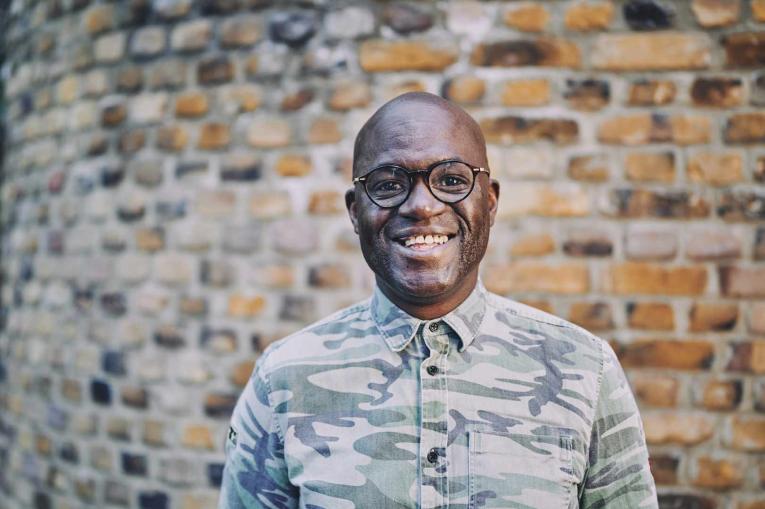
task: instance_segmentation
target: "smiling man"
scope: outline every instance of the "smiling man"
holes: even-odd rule
[[[375,272],[377,286],[371,299],[341,311],[269,347],[260,358],[233,414],[227,445],[220,508],[450,508],[515,507],[552,508],[595,507],[657,507],[656,496],[637,407],[611,347],[584,330],[558,318],[487,292],[477,277],[496,212],[500,185],[491,179],[483,136],[475,120],[456,106],[432,94],[409,93],[392,100],[377,111],[359,132],[354,149],[354,187],[345,195],[349,214],[368,265]]]

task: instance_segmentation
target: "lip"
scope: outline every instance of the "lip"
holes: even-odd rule
[[[422,259],[429,258],[435,258],[439,257],[455,243],[456,235],[443,233],[442,235],[448,235],[448,240],[442,244],[433,244],[429,247],[424,249],[420,248],[407,247],[400,241],[398,239],[394,240],[392,248],[395,252],[400,253],[408,258],[418,258]],[[411,235],[407,235],[401,239],[407,238]]]
[[[394,240],[399,243],[412,236],[443,235],[447,236],[451,240],[456,234],[455,232],[447,231],[440,229],[426,229],[420,228],[416,229],[412,228],[413,229],[406,229],[398,232],[394,235],[389,236]]]

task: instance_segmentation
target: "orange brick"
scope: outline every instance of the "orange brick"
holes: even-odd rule
[[[709,457],[702,457],[698,459],[696,467],[696,474],[692,480],[693,485],[704,488],[716,490],[727,490],[741,486],[743,482],[743,470],[741,462],[736,462],[724,459],[717,459]]]
[[[679,382],[674,378],[669,376],[636,374],[630,377],[630,383],[637,399],[641,404],[650,406],[672,408],[677,405],[679,388]]]
[[[202,125],[200,131],[198,143],[198,148],[204,150],[217,150],[226,148],[230,143],[231,139],[229,126],[226,124],[215,122],[210,122]]]
[[[485,81],[477,77],[470,75],[461,75],[450,80],[445,84],[443,94],[446,98],[452,101],[463,104],[470,104],[479,102],[483,97],[485,93],[486,87]]]
[[[765,298],[765,267],[756,266],[749,267],[725,266],[718,269],[722,294],[729,297],[750,298]]]
[[[521,2],[510,8],[505,14],[504,21],[507,26],[521,31],[532,32],[540,32],[544,30],[549,20],[549,13],[543,5],[526,2]]]
[[[710,117],[700,116],[687,116],[681,115],[679,116],[674,116],[670,118],[671,134],[671,138],[675,143],[683,145],[710,143],[711,139],[712,126]]]
[[[518,182],[500,194],[499,213],[502,218],[514,217],[526,215],[537,215],[547,217],[574,217],[587,215],[590,210],[590,199],[585,189],[577,185],[568,185],[562,184],[554,185],[525,182]]]
[[[565,25],[567,29],[574,31],[588,31],[599,30],[607,28],[611,22],[613,17],[613,5],[609,2],[576,2],[567,9],[565,15]]]
[[[196,117],[201,116],[207,113],[209,105],[208,97],[203,92],[191,91],[182,94],[177,97],[175,105],[175,114],[179,117]]]
[[[203,425],[189,425],[184,428],[181,442],[183,446],[190,448],[212,450],[214,449],[212,434],[209,428]]]
[[[675,160],[673,152],[664,152],[660,153],[630,153],[626,156],[625,163],[625,170],[628,180],[639,181],[660,182],[669,183],[673,182],[675,178]]]
[[[250,318],[259,314],[265,307],[266,301],[262,296],[249,297],[242,295],[236,294],[230,296],[228,300],[228,315],[232,317],[241,318]]]
[[[690,317],[689,331],[693,332],[714,331],[724,331],[734,329],[738,318],[738,305],[734,303],[695,303],[690,312]]]
[[[438,44],[425,41],[408,40],[388,41],[379,39],[364,41],[361,45],[359,52],[359,62],[365,72],[385,72],[415,70],[424,71],[441,71],[456,62],[458,55],[458,48],[453,44]]]
[[[602,182],[608,180],[610,174],[608,160],[604,157],[586,155],[573,157],[569,162],[568,171],[568,175],[571,179],[592,182]]]
[[[599,331],[608,330],[613,328],[613,321],[610,307],[607,303],[601,302],[575,302],[570,307],[568,320],[590,331]]]
[[[585,264],[569,263],[555,265],[532,261],[521,260],[504,265],[495,265],[485,271],[492,276],[484,280],[488,289],[497,293],[504,294],[519,292],[542,292],[560,294],[569,294],[586,293],[589,288],[589,272]]]
[[[704,442],[713,436],[714,431],[713,422],[709,416],[695,413],[673,413],[646,413],[642,415],[646,440],[649,445],[673,444],[688,445],[694,445]]]
[[[674,313],[672,308],[669,304],[646,302],[639,302],[637,303],[631,303],[627,305],[628,324],[630,328],[649,330],[674,330]]]
[[[737,380],[711,380],[704,386],[701,401],[704,407],[709,410],[722,411],[735,409],[741,401],[742,395],[742,383]]]
[[[527,143],[539,141],[549,141],[559,144],[571,143],[577,140],[579,135],[578,124],[573,120],[561,118],[527,118],[509,115],[505,116],[485,118],[479,123],[488,143],[514,144]]]
[[[673,295],[698,295],[703,293],[707,284],[707,273],[704,266],[664,266],[655,264],[635,262],[626,262],[612,267],[610,271],[610,289],[613,293],[625,295],[640,294]]]
[[[527,234],[516,240],[511,248],[510,252],[512,256],[541,256],[552,253],[555,248],[555,243],[552,237],[548,234]]]
[[[550,97],[550,85],[548,81],[544,79],[530,79],[528,80],[518,80],[507,82],[504,86],[501,97],[502,103],[506,106],[539,106],[549,103]]]
[[[312,166],[310,158],[306,156],[293,154],[283,154],[278,160],[276,164],[277,173],[282,176],[296,177],[308,175],[312,170]]]
[[[333,190],[319,190],[311,193],[309,200],[308,211],[312,214],[322,215],[333,214],[337,214],[345,211],[344,198],[344,194]]]
[[[737,450],[756,452],[765,452],[765,417],[759,416],[741,416],[733,416],[731,423],[731,434],[730,445]]]
[[[605,143],[632,145],[643,144],[650,142],[652,136],[653,122],[650,114],[633,114],[631,115],[618,116],[607,119],[600,124],[598,128],[598,140]]]
[[[740,13],[740,0],[693,0],[691,7],[693,13],[700,26],[707,28],[717,28],[735,24],[738,20]]]
[[[687,170],[688,176],[691,181],[705,183],[717,186],[726,186],[734,183],[739,182],[743,179],[743,164],[741,156],[735,153],[721,153],[703,152],[692,155],[688,162]]]
[[[250,360],[240,362],[234,366],[229,379],[238,387],[244,387],[249,380],[252,374],[254,366],[254,361]]]
[[[702,69],[709,66],[711,58],[711,42],[708,35],[699,33],[667,32],[651,32],[647,33],[625,33],[601,34],[595,39],[591,60],[594,69],[618,71],[635,71],[689,69]]]
[[[663,340],[643,339],[634,341],[619,346],[615,349],[623,366],[630,368],[662,368],[682,370],[688,370],[709,369],[714,359],[714,344],[707,341],[697,340]]]
[[[756,143],[765,142],[765,112],[755,112],[753,113],[744,113],[732,115],[728,120],[724,132],[724,138],[727,143]]]
[[[308,142],[311,144],[333,144],[342,140],[342,134],[336,120],[326,117],[322,117],[314,120],[311,124],[308,134]]]
[[[573,42],[558,38],[544,37],[539,37],[532,40],[510,40],[478,45],[471,56],[472,65],[499,67],[533,66],[578,68],[581,64],[581,54],[577,45]]]
[[[332,91],[328,104],[330,109],[338,111],[347,111],[356,108],[362,108],[368,105],[372,101],[371,91],[368,85],[364,82],[352,81],[345,81],[336,85]]]
[[[628,104],[632,106],[655,106],[667,104],[673,102],[676,94],[676,86],[674,82],[665,80],[641,80],[632,83],[629,90],[628,99]]]
[[[751,8],[752,14],[754,18],[757,22],[765,22],[765,0],[751,0]]]

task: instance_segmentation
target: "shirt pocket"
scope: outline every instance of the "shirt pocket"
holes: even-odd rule
[[[473,430],[468,433],[469,451],[469,508],[524,508],[551,509],[568,508],[575,485],[572,464],[573,441],[571,437],[560,435],[543,435],[499,433],[493,431]]]

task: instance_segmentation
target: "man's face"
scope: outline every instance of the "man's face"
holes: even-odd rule
[[[458,296],[457,306],[472,289],[476,281],[479,263],[485,252],[497,207],[498,185],[485,174],[478,173],[472,192],[460,202],[452,204],[442,203],[429,191],[422,176],[416,177],[407,200],[395,208],[381,208],[369,199],[360,183],[345,196],[350,216],[360,240],[362,252],[370,268],[375,272],[378,284],[387,296],[397,304],[408,303],[416,305],[445,303]],[[412,170],[424,169],[438,161],[457,159],[477,167],[487,167],[484,144],[458,121],[459,117],[436,104],[414,102],[401,104],[389,110],[375,126],[356,155],[355,176],[364,175],[371,169],[383,164],[392,164]],[[442,244],[405,246],[406,240],[420,236],[446,236],[448,240]]]

